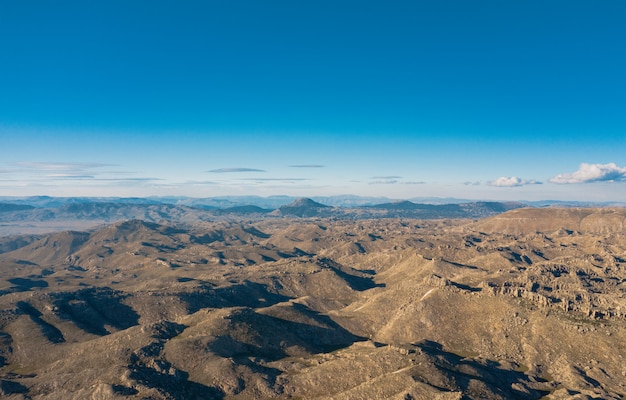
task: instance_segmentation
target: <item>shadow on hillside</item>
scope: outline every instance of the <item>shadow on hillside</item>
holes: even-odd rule
[[[474,292],[481,292],[483,288],[469,286],[469,285],[459,283],[451,281],[450,280],[450,285],[457,288],[465,291]]]
[[[45,288],[49,286],[48,282],[42,280],[38,280],[27,278],[11,278],[6,280],[10,283],[14,285],[4,290],[0,290],[0,296],[12,293],[19,292],[25,292],[33,289],[34,288]]]
[[[270,292],[265,285],[249,281],[245,281],[242,283],[225,287],[215,288],[205,285],[200,286],[197,290],[193,292],[180,294],[180,298],[187,304],[189,313],[194,313],[204,308],[248,307],[255,308],[266,307],[289,300],[289,297]]]
[[[37,287],[39,288],[43,288],[48,287],[48,283],[46,281],[40,280],[35,280],[27,278],[12,278],[7,281],[17,286],[24,287],[25,289],[29,289]]]
[[[160,340],[144,347],[131,355],[128,367],[130,371],[129,377],[147,387],[156,389],[168,399],[176,400],[195,399],[212,399],[216,400],[223,399],[224,395],[222,391],[216,388],[208,386],[189,380],[189,374],[174,367],[163,355],[165,340]],[[128,396],[138,394],[135,388],[118,385],[113,389],[119,394]],[[173,327],[177,331],[178,327]]]
[[[115,291],[107,287],[85,289],[74,292],[63,292],[53,294],[53,303],[57,310],[57,314],[60,318],[71,321],[77,326],[87,332],[101,336],[112,333],[105,327],[109,326],[121,330],[137,325],[140,317],[132,308],[121,301],[127,296],[120,292]]]
[[[19,301],[16,305],[19,312],[25,315],[28,315],[33,322],[38,326],[42,333],[50,342],[55,343],[62,343],[66,341],[61,331],[51,324],[42,319],[42,313],[31,305],[29,302]]]
[[[385,284],[379,284],[375,283],[372,276],[365,276],[368,275],[372,275],[365,272],[352,269],[353,268],[346,267],[328,258],[321,258],[318,262],[319,267],[329,268],[348,284],[352,290],[363,291],[378,287],[385,287]]]
[[[283,371],[269,366],[268,362],[276,361],[290,357],[326,353],[348,347],[354,343],[366,339],[355,335],[340,326],[327,316],[318,313],[300,304],[291,304],[290,306],[278,307],[271,309],[277,316],[258,313],[248,308],[235,310],[228,318],[228,328],[227,333],[213,338],[207,345],[207,349],[215,355],[232,360],[235,364],[243,366],[259,376],[271,387],[276,388],[277,382]],[[248,384],[242,379],[239,390],[243,390]]]
[[[346,330],[327,316],[318,313],[301,304],[293,304],[290,311],[295,311],[296,318],[312,323],[297,322],[275,316],[261,314],[249,309],[238,310],[228,317],[232,334],[217,337],[209,346],[212,352],[222,357],[251,357],[274,361],[290,356],[289,351],[303,352],[314,354],[329,352],[349,346],[355,342],[365,340],[365,338],[357,336]],[[294,313],[290,313],[290,317],[294,319]]]
[[[435,367],[419,371],[414,378],[424,382],[443,391],[462,391],[466,399],[498,398],[539,399],[550,393],[554,388],[554,384],[535,376],[530,376],[510,366],[506,367],[497,361],[482,359],[467,358],[450,352],[444,351],[442,345],[436,342],[427,340],[415,345],[422,353],[428,357],[431,365]]]
[[[248,227],[244,227],[242,226],[243,231],[252,235],[259,238],[266,239],[267,239],[271,237],[271,235],[261,231],[258,229],[252,226]]]
[[[15,395],[24,394],[28,393],[28,388],[20,383],[4,379],[0,379],[0,394],[4,395],[8,395],[15,394]],[[29,397],[17,396],[14,398],[31,398]]]

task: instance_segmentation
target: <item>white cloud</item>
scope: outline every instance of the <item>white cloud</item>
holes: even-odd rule
[[[71,174],[58,173],[54,174],[48,174],[44,176],[47,178],[63,180],[76,180],[91,179],[95,179],[95,175],[83,175]]]
[[[229,173],[250,172],[266,172],[265,170],[253,168],[246,168],[237,167],[233,168],[224,168],[216,169],[208,171],[208,172],[215,173]]]
[[[165,180],[161,178],[139,177],[135,177],[137,178],[96,178],[95,181],[110,182],[143,182],[158,181]]]
[[[215,185],[218,183],[213,181],[197,180],[189,180],[182,183],[177,183],[176,185],[180,186],[187,185]]]
[[[263,182],[270,181],[287,182],[302,181],[311,180],[307,178],[241,178],[237,180],[246,181]]]
[[[72,162],[65,163],[57,162],[17,162],[16,165],[23,168],[33,169],[45,171],[83,171],[88,169],[105,167],[110,166],[117,166],[114,164],[109,164],[89,162],[80,162],[76,163]]]
[[[528,180],[519,178],[519,177],[514,176],[512,177],[500,177],[494,180],[488,182],[488,185],[496,187],[517,187],[527,185],[538,184],[543,183],[535,180]]]
[[[626,180],[626,167],[620,167],[614,163],[602,164],[595,164],[581,163],[579,168],[576,172],[559,174],[548,181],[559,184],[565,184],[586,183],[602,181],[619,181]]]

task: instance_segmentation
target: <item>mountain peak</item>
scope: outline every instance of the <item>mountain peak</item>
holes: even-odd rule
[[[282,207],[280,208],[287,207],[307,207],[324,208],[331,207],[317,202],[309,198],[300,198],[293,201],[293,202]]]
[[[306,217],[319,216],[322,214],[327,214],[326,210],[332,209],[332,207],[316,202],[308,198],[301,198],[296,200],[289,204],[282,206],[277,210],[280,214],[285,215],[289,215],[302,217]]]

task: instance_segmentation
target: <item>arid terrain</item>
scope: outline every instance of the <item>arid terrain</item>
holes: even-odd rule
[[[320,207],[302,200],[272,213],[250,208],[231,211],[231,217],[202,218],[196,209],[155,209],[153,218],[98,221],[98,227],[42,233],[40,224],[0,238],[0,397],[11,399],[270,399],[622,399],[626,394],[626,208],[503,208],[485,218],[415,219],[387,210],[377,219],[362,211],[347,219],[318,212]],[[18,222],[4,217],[6,231]],[[62,217],[48,219],[63,228]],[[414,206],[399,203],[395,209]],[[10,210],[16,214],[33,210]]]

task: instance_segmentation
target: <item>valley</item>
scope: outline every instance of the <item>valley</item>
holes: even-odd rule
[[[199,219],[200,211],[169,209],[173,217],[124,219],[113,223],[104,219],[90,228],[47,233],[31,232],[0,237],[0,394],[10,399],[252,399],[278,398],[283,399],[541,399],[621,399],[626,393],[626,211],[621,208],[515,208],[483,218],[407,218],[400,214],[378,218],[342,218],[317,212],[314,204],[299,202],[275,216],[242,214]]]

